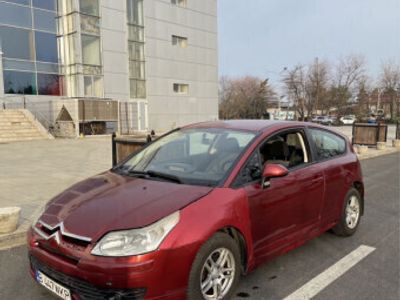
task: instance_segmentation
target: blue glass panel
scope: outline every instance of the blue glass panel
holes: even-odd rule
[[[33,6],[39,8],[55,11],[56,9],[56,1],[54,0],[33,0],[32,3]]]
[[[23,7],[18,5],[8,3],[0,2],[0,22],[1,24],[10,25],[14,25],[22,27],[31,28],[32,26],[31,9],[27,7]]]
[[[56,35],[52,34],[35,31],[36,51],[36,55],[37,61],[52,62],[57,63],[58,61],[58,52]]]
[[[4,90],[6,94],[19,94],[34,95],[36,94],[36,90],[35,77],[34,73],[25,72],[9,71],[4,71]]]
[[[50,74],[39,74],[39,72],[37,76],[38,82],[38,89],[39,95],[60,95],[60,79],[58,75]]]
[[[35,63],[30,61],[17,60],[9,59],[4,59],[3,64],[3,69],[6,70],[12,70],[31,71],[35,71]]]
[[[30,5],[30,0],[5,0],[3,1],[15,3],[23,5]]]
[[[32,31],[28,30],[15,28],[4,26],[0,26],[0,47],[2,48],[5,58],[12,58],[30,60],[34,60],[33,42]]]
[[[40,30],[48,31],[56,33],[56,13],[48,11],[38,10],[40,9],[34,9],[34,28]]]

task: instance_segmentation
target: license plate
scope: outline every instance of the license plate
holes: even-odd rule
[[[69,290],[56,282],[41,272],[40,271],[36,271],[36,278],[37,282],[61,298],[65,300],[71,300],[71,294]]]

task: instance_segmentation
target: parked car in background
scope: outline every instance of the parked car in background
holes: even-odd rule
[[[340,117],[340,123],[343,125],[353,125],[356,121],[356,117],[353,115],[349,115],[345,116],[344,115],[341,119]]]
[[[76,184],[50,201],[28,232],[28,241],[31,276],[39,283],[63,299],[114,299],[229,300],[233,295],[241,275],[249,273],[261,264],[298,246],[330,229],[340,236],[350,236],[357,231],[364,208],[364,188],[360,164],[351,144],[345,136],[324,126],[310,123],[255,120],[243,121],[205,122],[177,129],[154,141],[113,169]]]
[[[316,123],[324,125],[329,125],[329,126],[334,124],[336,120],[334,117],[326,116],[318,116],[312,119],[313,124],[314,123]]]

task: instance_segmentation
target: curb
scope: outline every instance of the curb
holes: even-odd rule
[[[360,161],[363,160],[374,158],[378,157],[392,154],[400,152],[400,150],[392,147],[393,148],[388,148],[384,150],[374,150],[374,152],[370,152],[364,155],[357,155]]]
[[[26,220],[19,226],[17,230],[12,233],[8,234],[0,234],[0,250],[4,250],[12,248],[26,244],[26,234],[33,220],[38,217],[42,210],[42,207],[41,207],[35,211],[31,217],[31,219]]]

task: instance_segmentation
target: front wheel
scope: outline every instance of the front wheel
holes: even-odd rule
[[[338,224],[333,228],[334,233],[341,236],[349,236],[353,235],[356,231],[358,227],[360,221],[362,209],[361,210],[362,201],[361,197],[359,193],[356,189],[352,188],[347,194],[345,200],[344,206],[342,210],[342,214]]]
[[[187,296],[189,300],[226,300],[232,297],[236,286],[239,280],[241,271],[240,258],[240,253],[239,248],[235,240],[225,233],[218,232],[207,241],[200,249],[193,263],[189,278]]]

